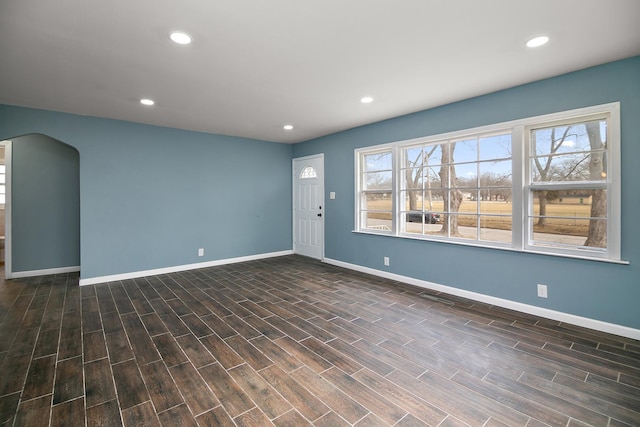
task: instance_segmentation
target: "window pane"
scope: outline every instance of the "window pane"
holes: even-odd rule
[[[532,214],[536,216],[585,218],[594,217],[606,218],[606,190],[564,190],[560,191],[533,191]]]
[[[441,220],[442,216],[440,213],[418,212],[408,212],[402,214],[402,222],[404,226],[403,232],[419,234],[434,234],[440,232],[442,228]]]
[[[436,224],[441,222],[441,215],[438,213],[422,211],[413,211],[404,213],[403,214],[406,222],[413,223],[417,223]]]
[[[606,120],[598,120],[554,127],[531,130],[531,169],[533,182],[548,182],[599,180],[606,179],[607,173],[606,136]]]
[[[369,171],[392,170],[392,156],[391,152],[384,152],[382,153],[370,154],[364,156],[364,171]]]
[[[424,155],[422,146],[416,146],[418,147],[413,147],[406,149],[404,154],[405,162],[405,167],[419,167],[423,165],[423,159]]]
[[[5,198],[5,194],[3,193],[4,194],[0,194],[0,204],[5,204],[6,202]]]
[[[462,195],[463,197],[459,208],[459,212],[464,213],[477,213],[478,209],[478,202],[475,193],[463,193]]]
[[[512,182],[512,164],[511,160],[505,160],[501,161],[487,161],[479,163],[480,177],[480,181],[479,183],[481,187],[506,186],[511,186]]]
[[[532,211],[530,215],[529,231],[533,230],[534,242],[550,242],[567,245],[600,247],[605,248],[607,243],[607,213],[606,190],[599,190],[586,191],[582,190],[548,191],[534,191],[533,196]]]
[[[309,166],[307,166],[301,171],[300,175],[300,179],[307,179],[316,178],[317,176],[316,172],[313,167]]]
[[[502,135],[498,135],[480,138],[479,143],[479,160],[506,159],[511,158],[512,154],[511,143],[511,134],[504,134]]]
[[[390,170],[385,172],[379,172],[365,173],[363,179],[364,177],[364,186],[363,190],[391,190],[392,186],[392,173]]]
[[[2,164],[0,164],[0,174],[5,174],[6,172],[6,165]]]
[[[471,164],[464,164],[452,165],[451,169],[455,168],[455,172],[456,178],[454,187],[477,188],[477,163],[473,163]]]
[[[469,239],[477,240],[477,221],[478,217],[475,215],[451,214],[448,216],[450,237]],[[457,227],[455,226],[457,221]]]
[[[365,228],[370,230],[385,231],[392,231],[392,226],[391,213],[371,212],[363,212],[363,218],[362,223]]]
[[[417,191],[405,191],[401,192],[401,201],[405,202],[401,206],[401,210],[422,211],[424,206],[423,199],[423,193],[421,189]]]
[[[596,151],[534,158],[531,161],[531,169],[533,173],[533,182],[542,182],[585,181],[599,181],[606,180],[606,153],[601,150]]]
[[[496,188],[494,189],[480,190],[481,200],[480,198],[479,209],[480,213],[487,214],[491,214],[512,215],[511,188]]]
[[[424,147],[425,156],[424,154],[425,163],[431,166],[439,166],[442,161],[442,146],[439,144],[435,145],[429,145]]]
[[[369,210],[374,210],[387,211],[391,212],[392,208],[392,193],[364,193],[362,199],[362,209]]]
[[[425,211],[438,212],[442,212],[444,209],[443,203],[442,190],[440,189],[428,190],[428,189],[423,192],[423,205]]]
[[[509,216],[480,216],[480,239],[486,241],[509,243],[512,241],[512,218]]]
[[[451,162],[459,163],[462,162],[473,162],[477,161],[478,157],[478,142],[476,138],[465,140],[457,141],[451,145]]]
[[[4,184],[5,183],[1,184],[0,185],[0,194],[5,194],[6,192],[6,188]]]
[[[537,218],[531,218],[530,227],[533,223],[533,233],[532,244],[537,245],[562,246],[569,247],[587,247],[606,249],[607,245],[606,229],[607,225],[605,220],[563,219],[562,228],[558,225],[554,227],[555,232],[550,232],[548,228],[542,228],[535,226]],[[600,239],[589,239],[584,235],[583,230],[587,230],[591,227],[604,230],[600,235]]]
[[[441,181],[439,171],[440,173],[440,167],[436,168],[430,167],[426,169],[424,177],[425,181],[425,186],[428,190],[428,188],[436,188],[441,189]]]
[[[402,188],[409,189],[421,189],[423,186],[423,168],[413,168],[411,169],[403,169],[401,172],[401,176]]]

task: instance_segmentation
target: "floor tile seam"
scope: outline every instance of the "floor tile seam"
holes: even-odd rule
[[[183,402],[194,418],[203,414],[209,411],[222,404],[222,402],[211,388],[206,380],[202,375],[200,371],[193,363],[187,355],[187,361],[180,364],[173,366],[178,366],[184,364],[190,364],[196,374],[209,391],[210,394],[213,395],[218,402],[219,405],[215,406],[214,408],[210,408],[196,415],[192,410],[175,378],[173,373],[171,369],[165,366],[176,388],[180,394],[183,400]],[[217,360],[214,356],[214,360],[218,361]],[[225,367],[221,365],[223,369]],[[208,364],[207,366],[212,364]]]
[[[87,411],[91,408],[93,408],[109,402],[114,401],[117,406],[118,413],[119,413],[122,421],[121,406],[112,366],[109,356],[109,352],[104,331],[102,328],[102,337],[106,350],[107,356],[104,358],[100,358],[95,360],[87,361],[85,355],[85,335],[83,329],[83,314],[82,302],[79,306],[81,328],[80,332],[81,346],[82,370],[83,380],[83,390],[85,401],[85,407],[84,411],[85,419],[85,424],[87,421]],[[91,363],[96,361],[106,359],[108,360],[107,365],[109,372],[108,376],[111,383],[111,387],[113,390],[114,398],[91,406],[88,405],[87,397],[86,393],[87,389],[87,374],[86,376],[87,363]],[[99,311],[100,319],[102,326],[102,316]]]
[[[58,377],[58,368],[59,360],[58,360],[61,332],[58,335],[58,342],[56,348],[54,364],[53,368],[52,393],[52,406],[54,405],[56,386],[56,381]],[[83,369],[83,396],[84,394],[84,368],[83,361],[81,358],[80,362]]]
[[[35,350],[37,343],[38,336],[36,338],[34,341],[33,346],[30,353],[20,354],[22,355],[11,356],[16,357],[29,355],[29,362],[26,368],[26,371],[20,389],[19,389],[21,394],[20,399],[22,402],[22,397],[29,375],[34,358]],[[10,350],[5,361],[11,353]],[[37,335],[39,335],[39,330]]]
[[[547,401],[550,401],[554,399],[562,401],[565,405],[574,407],[574,409],[581,409],[601,415],[606,418],[610,418],[610,415],[602,414],[591,408],[586,408],[580,404],[563,398],[560,396],[553,395],[532,385],[521,382],[520,378],[527,373],[523,371],[519,378],[514,381],[522,386],[538,392],[548,397]],[[570,420],[572,419],[585,424],[590,425],[586,420],[578,418],[562,411],[555,407],[549,405],[539,399],[534,400],[529,400],[529,402],[537,406],[544,408]],[[498,387],[502,393],[512,394],[524,398],[524,396],[493,382],[488,379],[482,379],[482,381],[491,386]],[[538,421],[542,422],[542,420],[533,415],[522,413],[525,415]],[[519,412],[517,408],[512,408]]]
[[[546,360],[550,360],[569,367],[602,376],[596,372],[598,367],[602,365],[599,361],[604,361],[608,367],[605,368],[618,376],[627,370],[619,368],[628,366],[616,361],[593,356],[588,354],[569,349],[572,354],[564,354],[558,350],[562,349],[554,349],[553,344],[546,343],[542,349],[548,357],[545,357]],[[629,367],[633,371],[637,371],[638,375],[635,376],[640,376],[640,368]],[[588,367],[591,368],[596,367],[595,371],[585,369]],[[591,356],[586,359],[578,356]],[[523,351],[521,346],[519,350]],[[526,353],[532,354],[525,350]],[[572,362],[578,362],[575,364]]]
[[[268,418],[260,408],[261,407],[257,406],[250,396],[245,394],[247,397],[254,405],[253,407],[239,414],[234,417],[231,417],[231,415],[229,415],[233,423],[237,426],[239,425],[236,420],[241,417],[242,417],[247,414],[254,410],[259,410],[268,420]],[[241,388],[239,385],[237,386]]]
[[[195,417],[190,407],[172,373],[171,372],[171,368],[169,368],[164,360],[160,360],[164,366],[172,381],[174,386],[180,395],[182,402],[178,403],[178,404],[166,409],[162,413],[170,410],[181,405],[185,405],[191,416]],[[142,377],[142,381],[149,394],[149,398],[151,399],[151,403],[153,406],[155,412],[159,415],[162,412],[157,412],[155,408],[155,404],[153,401],[153,397],[151,397],[151,393],[149,391],[149,387],[145,378],[145,376],[140,369],[140,376]],[[181,365],[183,363],[178,364],[173,366]],[[195,365],[194,367],[192,363],[192,365],[195,370]],[[189,362],[182,362],[187,363]],[[200,374],[200,372],[197,373]]]
[[[27,399],[22,399],[22,393],[19,401],[19,405],[18,406],[24,403],[28,403],[38,399],[40,399],[44,397],[51,396],[53,402],[53,392],[49,393],[42,394],[34,397],[31,397]]]
[[[515,407],[505,404],[502,400],[498,400],[477,391],[455,380],[454,377],[459,373],[463,373],[463,371],[459,371],[449,380],[475,394],[478,394],[482,400],[488,400],[499,407],[505,408],[509,411],[516,413],[526,418],[542,422],[542,421],[529,414],[522,411],[520,407]],[[487,377],[491,372],[480,378],[468,373],[465,374],[472,376],[489,386],[498,387],[502,392],[506,392],[510,395],[520,396],[517,393],[503,388],[499,385],[490,382]],[[556,413],[569,418],[567,414],[562,413],[536,401],[533,401],[535,405],[547,408],[555,412]],[[504,418],[490,414],[489,418],[493,418],[500,422],[504,422]],[[485,405],[482,403],[476,403],[479,410],[484,411]],[[520,374],[523,375],[524,371]],[[489,411],[493,413],[495,411]]]
[[[444,414],[451,415],[448,411],[435,402],[424,399],[423,396],[417,394],[412,391],[398,382],[393,380],[394,379],[387,378],[399,369],[393,369],[395,370],[386,375],[381,377],[390,382],[390,384],[401,389],[403,391],[419,401],[424,402],[431,407],[436,409]],[[418,377],[413,378],[416,380],[421,381],[419,377],[431,371],[427,370]],[[443,423],[446,418],[444,418],[439,425]]]
[[[222,402],[220,402],[220,404],[206,411],[199,415],[197,416],[200,417],[219,408],[221,410],[225,413],[232,422],[235,426],[236,425],[231,416],[227,410]],[[199,425],[198,421],[196,416],[196,423]],[[213,426],[207,426],[210,427],[215,427]]]
[[[585,407],[584,403],[578,399],[575,394],[585,395],[590,400],[586,403],[589,403],[594,400],[598,401],[602,407],[616,407],[624,412],[628,411],[633,412],[638,414],[638,418],[640,421],[640,408],[637,410],[621,405],[615,402],[611,402],[605,399],[589,393],[583,393],[563,385],[552,380],[544,380],[547,382],[554,384],[562,389],[568,389],[573,391],[574,393],[564,394],[566,393],[556,394],[539,387],[521,381],[523,375],[528,375],[537,377],[535,374],[525,372],[518,378],[517,382],[521,383],[534,389],[544,394],[551,395],[559,399],[583,408],[584,410],[594,412],[606,417],[616,419],[622,422],[625,422],[616,418],[608,413],[604,413],[590,405]],[[578,421],[579,419],[572,417]]]
[[[637,360],[629,356],[621,355],[617,353],[612,353],[601,350],[596,354],[584,351],[574,347],[575,343],[568,349],[582,355],[586,356],[589,358],[594,358],[597,360],[601,360],[607,363],[613,363],[617,365],[629,368],[635,370],[640,374],[640,354]],[[635,363],[635,366],[631,365],[619,359],[629,360],[627,361]],[[603,353],[611,354],[612,358],[607,358],[605,354],[601,354]]]
[[[113,367],[110,363],[109,368],[111,371],[111,376],[116,397],[115,399],[118,405],[118,409],[122,417],[122,412],[136,406],[147,403],[147,402],[151,402],[151,398],[148,392],[147,387],[143,379],[143,383],[145,386],[145,391],[147,391],[148,399],[123,409],[121,400],[120,395],[119,389],[115,380],[115,376],[113,372]],[[141,378],[143,378],[139,367],[136,363],[136,368],[137,368]],[[154,410],[155,413],[155,407]],[[93,405],[96,406],[98,405]]]
[[[368,368],[364,367],[357,372],[353,374],[355,375],[359,372],[367,370],[375,375],[379,376],[389,383],[389,387],[394,388],[394,387],[399,389],[403,392],[407,394],[417,401],[422,403],[422,404],[438,410],[445,414],[448,414],[448,412],[433,403],[426,400],[421,396],[419,396],[406,388],[402,386],[391,380],[385,376],[379,374]],[[422,421],[427,422],[412,412],[408,405],[405,407],[404,399],[398,398],[398,403],[390,402],[407,411],[407,413]],[[390,375],[394,372],[400,369],[395,369],[390,373],[386,375]],[[360,382],[362,382],[356,378],[353,378]],[[419,377],[415,377],[416,381]],[[422,375],[428,371],[425,371]],[[409,374],[405,372],[408,376]]]
[[[53,398],[51,401],[51,407],[54,408],[58,406],[65,405],[63,404],[67,403],[82,399],[85,401],[85,407],[86,405],[86,398],[83,392],[82,395],[74,397],[71,398],[61,402],[55,403],[53,403]],[[55,391],[54,394],[55,396]]]
[[[326,372],[331,369],[335,369],[355,381],[361,386],[366,388],[388,404],[392,406],[396,407],[402,411],[406,412],[402,418],[411,413],[412,412],[391,401],[376,391],[352,376],[352,375],[345,372],[341,369],[335,365],[330,368],[324,371],[319,375],[324,379],[334,386],[335,388],[339,390],[343,393],[348,396],[364,408],[369,411],[370,414],[382,419],[382,417],[374,412],[374,409],[369,408],[376,405],[370,405],[360,401],[354,397],[352,395],[349,391],[341,388],[340,385],[335,383],[328,378],[323,375]],[[396,420],[395,423],[396,423],[400,420]]]
[[[275,421],[292,413],[296,413],[305,420],[309,422],[312,426],[312,421],[310,421],[302,414],[298,411],[296,407],[292,407],[292,408],[276,417],[272,419],[270,419],[271,423],[275,425]]]
[[[142,402],[133,406],[129,407],[125,409],[119,410],[120,414],[121,427],[122,426],[124,426],[125,414],[125,412],[127,412],[131,411],[136,408],[140,407],[147,404],[147,403],[151,403],[153,412],[153,415],[155,415],[155,421],[156,419],[158,423],[157,425],[161,426],[160,421],[159,414],[153,406],[153,404],[150,400],[148,401]],[[143,420],[148,422],[148,419]],[[138,425],[137,423],[136,426]]]
[[[114,401],[118,404],[118,408],[120,408],[117,395],[113,397],[113,398],[99,402],[90,406],[87,406],[87,397],[88,396],[84,395],[85,403],[85,413],[90,409],[94,408],[101,405]]]
[[[256,408],[259,410],[272,422],[283,415],[292,411],[296,411],[305,419],[313,423],[314,420],[310,420],[305,416],[274,386],[259,372],[269,368],[267,367],[257,370],[254,369],[249,365],[245,363],[249,368],[254,370],[259,376],[268,386],[274,392],[288,404],[290,405],[290,409],[273,418],[268,417],[267,415],[248,393],[246,393],[241,385],[237,382],[233,376],[228,373],[228,375],[251,401],[255,406],[232,419],[234,420],[244,414]],[[331,408],[319,397],[314,395],[314,393],[301,384],[294,378],[289,375],[287,375],[289,379],[297,383],[297,384],[315,397],[326,406],[330,410],[326,413],[331,412]],[[321,416],[315,419],[321,418]],[[278,366],[274,364],[273,366]]]
[[[244,363],[238,366],[246,365],[250,369],[257,373],[260,379],[265,382],[270,392],[274,392],[280,398],[290,406],[290,409],[281,414],[277,416],[272,418],[267,415],[262,409],[260,405],[253,399],[249,393],[245,391],[241,384],[238,383],[232,375],[227,372],[227,375],[234,381],[247,397],[255,405],[254,407],[261,411],[271,422],[286,413],[296,408],[286,397],[263,376],[261,375],[259,371],[254,369],[248,363]],[[267,368],[263,368],[262,370]]]
[[[166,364],[163,360],[161,360],[170,377],[173,384],[180,395],[182,402],[172,406],[159,412],[158,411],[152,397],[144,375],[140,369],[140,375],[149,396],[149,400],[151,401],[151,405],[156,415],[159,417],[160,414],[167,412],[181,405],[184,405],[195,420],[196,414],[195,416],[186,400],[182,391],[176,382],[175,378],[174,378],[170,368]],[[214,408],[208,409],[210,410]]]

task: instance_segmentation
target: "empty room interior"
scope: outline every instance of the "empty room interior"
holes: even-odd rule
[[[0,1],[0,423],[0,427],[39,426],[640,426],[640,189],[640,33],[638,0],[493,1],[458,0],[250,1]]]

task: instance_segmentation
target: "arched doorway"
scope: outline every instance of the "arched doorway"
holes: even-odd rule
[[[30,134],[13,138],[5,142],[6,172],[7,189],[5,211],[5,278],[16,278],[76,271],[80,270],[80,217],[79,184],[79,153],[74,147],[42,134]]]

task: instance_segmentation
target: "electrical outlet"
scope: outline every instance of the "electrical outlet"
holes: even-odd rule
[[[390,264],[390,262],[389,257],[386,257],[386,255],[383,260],[384,261],[384,265],[387,266],[391,265]]]
[[[537,284],[537,293],[538,297],[544,298],[548,298],[547,287],[547,285],[541,284]]]
[[[198,251],[198,256],[200,257],[204,256],[204,248],[199,248]]]

